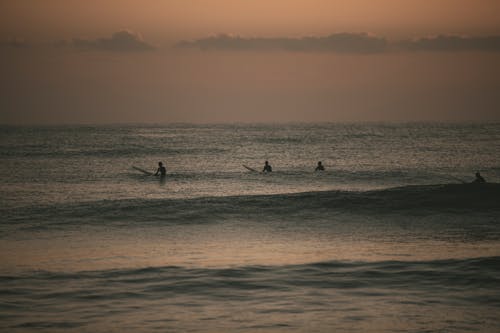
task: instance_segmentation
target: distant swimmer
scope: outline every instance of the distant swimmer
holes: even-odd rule
[[[475,183],[486,183],[485,179],[481,176],[479,172],[476,172],[475,177],[476,177],[474,181],[472,182]]]
[[[159,162],[158,165],[159,166],[155,174],[153,175],[158,176],[160,174],[161,177],[166,176],[166,169],[162,162]]]
[[[272,168],[268,161],[265,161],[265,164],[262,172],[272,172]]]
[[[317,166],[315,169],[315,171],[323,171],[325,170],[324,166],[323,166],[321,161],[318,161]]]

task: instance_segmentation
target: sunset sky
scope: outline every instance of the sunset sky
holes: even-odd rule
[[[500,2],[496,0],[356,0],[346,1],[324,0],[149,0],[145,1],[7,0],[0,3],[0,124],[114,123],[225,122],[414,121],[500,121]]]

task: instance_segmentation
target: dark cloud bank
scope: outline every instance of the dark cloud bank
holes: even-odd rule
[[[430,38],[423,38],[411,41],[403,41],[395,44],[395,46],[406,50],[442,51],[466,51],[470,50],[491,51],[500,51],[500,36],[472,37],[449,36],[443,35]]]
[[[500,51],[500,36],[474,37],[447,36],[443,35],[434,37],[394,42],[389,42],[384,38],[361,33],[340,33],[322,37],[282,38],[249,38],[224,34],[188,41],[181,41],[175,45],[179,48],[195,48],[203,50],[223,50],[260,51],[277,50],[307,52],[317,52],[356,53],[367,54],[394,51]]]
[[[272,51],[278,50],[290,52],[320,52],[370,54],[397,51],[413,52],[418,51],[448,52],[469,51],[500,52],[500,36],[480,36],[474,37],[442,35],[417,39],[396,41],[389,41],[385,38],[364,33],[337,33],[326,36],[313,36],[296,38],[282,37],[269,38],[261,37],[246,37],[223,34],[192,40],[183,40],[174,45],[178,48],[191,48],[205,50],[254,51]],[[151,51],[157,49],[142,38],[139,34],[126,30],[113,33],[110,37],[104,37],[93,39],[74,38],[70,41],[62,41],[55,43],[56,46],[87,50],[121,52],[125,53],[131,52]],[[33,45],[20,39],[12,39],[0,43],[0,47],[17,48],[25,48]]]
[[[372,53],[384,51],[387,47],[387,41],[383,38],[376,37],[365,34],[355,34],[341,33],[322,37],[284,38],[246,38],[238,36],[221,35],[190,41],[183,41],[177,44],[178,47],[193,47],[206,50],[211,49],[236,50],[276,50],[299,51],[325,51],[347,53],[353,52],[360,53]]]
[[[4,47],[17,48],[24,48],[29,46],[29,44],[25,41],[21,39],[12,38],[6,41],[0,42],[0,46]]]
[[[87,39],[75,38],[69,43],[67,45],[82,49],[87,49],[109,51],[126,52],[147,51],[152,50],[155,48],[144,41],[140,35],[129,31],[124,30],[124,31],[115,32],[111,37],[94,39]]]

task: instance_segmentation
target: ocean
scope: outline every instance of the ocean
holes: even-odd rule
[[[52,127],[0,126],[0,332],[500,332],[500,124],[380,123],[280,124],[57,126]],[[163,178],[144,174],[133,167],[155,172],[159,161],[166,165],[167,176]],[[250,172],[243,164],[260,171],[266,160],[272,165],[273,173]],[[484,184],[471,183],[477,170],[488,181]],[[322,162],[326,171],[314,171],[318,161]]]

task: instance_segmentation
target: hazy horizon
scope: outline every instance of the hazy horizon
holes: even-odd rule
[[[383,121],[371,121],[355,120],[353,121],[285,121],[279,122],[251,121],[219,122],[190,122],[186,121],[170,122],[52,122],[40,123],[42,122],[5,123],[0,123],[0,127],[15,127],[19,128],[26,127],[53,128],[62,127],[113,127],[117,126],[134,127],[173,127],[192,126],[196,127],[213,126],[282,126],[319,125],[385,125],[389,126],[394,125],[455,125],[459,126],[474,125],[498,125],[500,121],[485,121],[463,120],[457,121],[453,120],[447,121],[428,120],[410,121],[399,121],[395,120]]]

